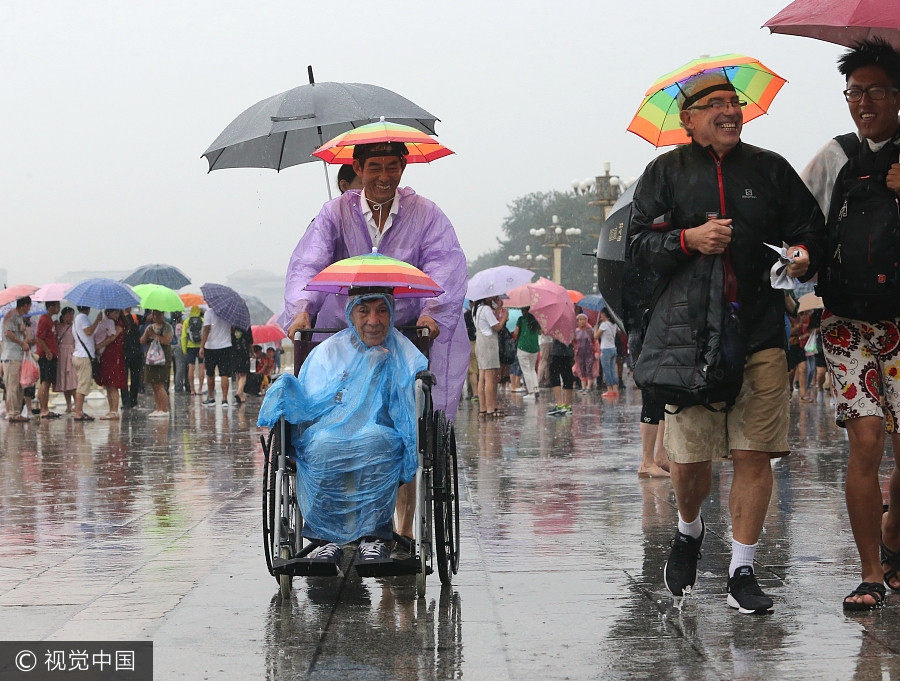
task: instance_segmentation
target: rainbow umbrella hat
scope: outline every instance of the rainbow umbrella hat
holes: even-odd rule
[[[330,140],[314,151],[312,155],[331,164],[352,164],[355,144],[369,144],[381,142],[401,142],[406,144],[409,153],[406,157],[407,163],[427,163],[454,153],[429,135],[412,127],[387,121],[382,116],[380,121],[364,125],[337,136]]]
[[[627,129],[658,147],[689,143],[690,139],[680,124],[680,110],[677,99],[681,84],[688,79],[703,72],[717,70],[722,72],[735,88],[739,97],[748,102],[743,111],[743,123],[748,122],[767,112],[772,101],[786,80],[752,57],[736,54],[727,54],[713,57],[705,56],[691,61],[680,68],[663,76],[653,83],[647,91],[644,99]]]
[[[373,253],[343,259],[327,267],[309,281],[305,289],[346,295],[351,287],[392,287],[394,297],[400,298],[436,297],[444,292],[429,276],[417,268],[405,262],[377,253],[373,249]]]

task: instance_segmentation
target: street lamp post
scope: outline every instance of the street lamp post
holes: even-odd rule
[[[604,162],[604,174],[580,181],[576,180],[571,183],[576,194],[593,194],[596,198],[588,203],[589,205],[602,206],[603,210],[603,221],[607,218],[612,207],[620,196],[634,181],[625,182],[619,176],[610,174],[610,162]]]
[[[542,239],[545,246],[553,250],[553,261],[552,278],[557,284],[561,284],[562,257],[562,249],[570,246],[570,240],[581,235],[581,229],[572,227],[564,229],[559,223],[558,216],[553,214],[552,219],[552,223],[549,228],[540,228],[528,230],[532,236]]]
[[[520,264],[527,269],[531,269],[537,271],[546,270],[548,258],[542,254],[532,254],[530,245],[525,245],[525,253],[509,255],[507,260],[516,265]]]

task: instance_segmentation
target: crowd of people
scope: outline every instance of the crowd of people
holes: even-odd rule
[[[523,307],[512,331],[507,328],[509,312],[500,296],[474,301],[464,316],[472,348],[469,367],[468,399],[479,402],[478,416],[485,418],[498,418],[507,415],[497,405],[498,392],[502,387],[521,394],[525,401],[535,400],[542,388],[550,388],[553,401],[548,412],[549,416],[564,416],[572,413],[572,391],[588,392],[598,389],[604,398],[616,399],[623,384],[623,370],[628,363],[627,338],[612,320],[610,312],[605,308],[594,314],[595,322],[591,323],[588,313],[576,305],[576,322],[573,341],[568,344],[544,333],[528,307]]]
[[[241,405],[249,395],[262,395],[280,368],[280,347],[253,345],[251,330],[234,327],[209,309],[193,306],[186,315],[178,311],[167,316],[159,310],[146,310],[140,316],[128,308],[99,310],[92,320],[90,307],[62,307],[59,301],[44,302],[45,312],[31,316],[32,299],[25,295],[2,319],[0,346],[0,378],[4,387],[6,419],[12,423],[28,422],[31,418],[56,419],[63,415],[50,409],[51,390],[64,396],[66,411],[75,421],[92,421],[96,417],[85,411],[85,400],[95,384],[105,391],[108,411],[98,417],[103,420],[120,419],[121,411],[137,408],[141,393],[150,392],[154,403],[149,418],[169,418],[170,391],[198,396],[207,393],[201,404],[215,407],[215,375],[218,370],[223,406],[228,406],[229,388],[234,381],[233,400]]]

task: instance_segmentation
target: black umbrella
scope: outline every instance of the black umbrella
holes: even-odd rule
[[[598,290],[603,297],[609,309],[618,317],[617,322],[623,318],[622,296],[623,280],[628,239],[628,231],[634,190],[637,183],[635,182],[623,193],[612,207],[608,216],[601,227],[597,250]]]
[[[363,83],[314,82],[312,67],[308,67],[309,83],[265,99],[248,108],[226,127],[203,154],[209,162],[209,171],[224,168],[259,167],[280,170],[291,166],[319,160],[311,155],[314,150],[333,137],[364,124],[377,121],[381,118],[413,127],[429,134],[435,134],[434,125],[439,119],[399,94],[382,87]]]
[[[258,297],[250,295],[241,295],[248,309],[252,325],[265,325],[273,315],[273,311],[267,306]]]
[[[172,289],[177,290],[191,283],[189,278],[178,268],[170,265],[157,263],[144,265],[138,268],[122,280],[123,283],[133,286],[141,284],[158,284]]]

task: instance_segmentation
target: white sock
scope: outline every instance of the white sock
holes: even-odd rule
[[[732,577],[738,568],[744,566],[753,566],[756,551],[758,546],[758,542],[752,545],[745,545],[733,539],[732,544],[732,555],[729,570],[729,577]]]
[[[700,537],[703,529],[703,524],[699,514],[693,521],[689,522],[684,521],[679,511],[678,516],[678,531],[695,539]]]

